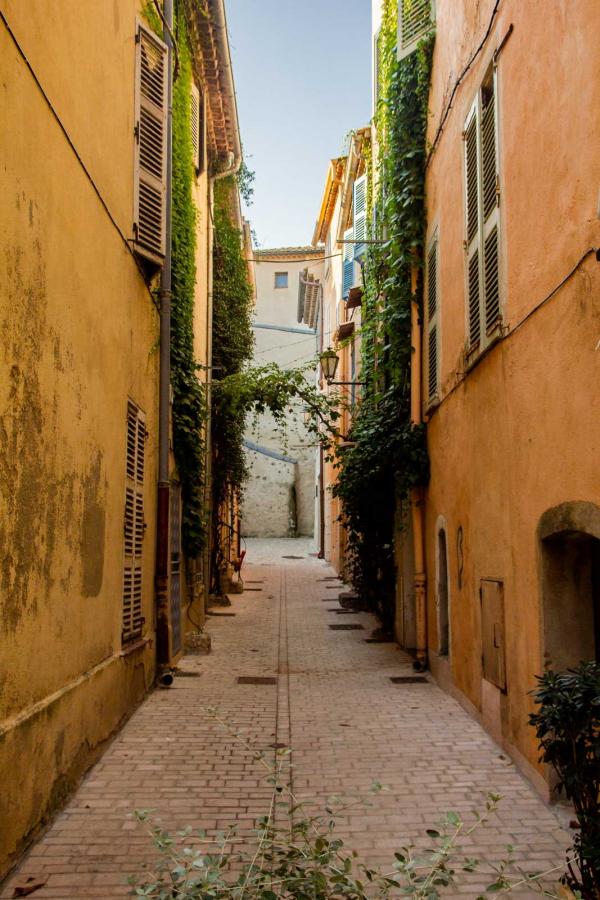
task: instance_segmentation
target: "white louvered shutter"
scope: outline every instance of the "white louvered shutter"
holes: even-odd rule
[[[499,205],[496,113],[497,109],[495,75],[493,74],[488,90],[481,92],[481,170],[483,225],[482,229],[483,251],[483,285],[485,330],[488,337],[500,322],[499,257]]]
[[[161,262],[165,252],[166,145],[167,99],[167,56],[165,44],[143,25],[139,23],[136,40],[136,143],[134,206],[134,227],[136,250],[156,262]]]
[[[196,171],[199,171],[201,166],[200,161],[200,149],[201,145],[200,126],[201,121],[200,108],[201,99],[199,90],[194,83],[192,83],[190,97],[190,120],[191,138],[193,157],[193,163]]]
[[[356,179],[353,186],[353,218],[354,258],[359,259],[363,257],[366,249],[365,241],[367,237],[367,177],[366,174]]]
[[[346,298],[354,282],[354,256],[353,229],[351,228],[344,231],[343,258],[343,273],[342,296]]]
[[[464,137],[465,145],[465,196],[466,218],[468,348],[470,353],[484,349],[494,337],[501,322],[499,259],[500,232],[496,82],[495,73],[490,73],[478,95],[467,121]]]
[[[427,309],[427,370],[428,402],[432,403],[438,396],[440,368],[440,350],[441,342],[439,304],[439,266],[438,262],[439,246],[437,233],[432,240],[427,253],[427,293],[426,297]]]
[[[434,15],[434,0],[398,0],[398,58],[401,59],[413,52],[416,48],[420,40],[426,36],[430,29]]]
[[[480,286],[480,233],[479,210],[479,190],[480,178],[479,171],[478,106],[476,102],[467,121],[464,140],[465,146],[466,237],[467,249],[467,306],[468,328],[468,346],[470,351],[479,346],[481,337]]]
[[[127,410],[126,471],[124,526],[124,556],[122,612],[122,640],[124,644],[141,636],[143,624],[142,611],[142,569],[143,543],[145,530],[144,513],[144,481],[146,432],[144,415],[138,407],[130,401]]]

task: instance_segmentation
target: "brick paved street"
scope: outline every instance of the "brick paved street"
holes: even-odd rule
[[[182,667],[186,673],[168,690],[157,690],[142,705],[85,780],[74,798],[6,885],[0,897],[12,898],[14,887],[32,876],[47,883],[32,896],[40,898],[126,897],[125,877],[153,854],[147,838],[130,814],[134,808],[153,807],[167,827],[221,828],[235,820],[248,829],[267,808],[270,793],[261,768],[204,710],[210,704],[231,718],[253,746],[268,751],[275,742],[292,747],[293,789],[297,795],[315,802],[332,793],[369,796],[369,787],[376,779],[388,787],[370,807],[353,810],[342,823],[345,839],[374,863],[389,862],[394,848],[421,835],[449,808],[465,814],[481,806],[488,790],[504,796],[498,815],[469,841],[468,854],[500,859],[508,842],[532,868],[548,868],[560,862],[568,839],[551,810],[546,807],[503,754],[461,707],[433,684],[392,684],[390,676],[413,673],[409,658],[393,645],[364,643],[377,623],[368,614],[340,615],[335,581],[323,580],[334,573],[321,561],[309,556],[309,541],[249,542],[248,565],[244,572],[247,591],[207,621],[214,642],[211,656],[188,656]],[[481,877],[465,876],[449,896],[476,896]],[[238,676],[278,676],[277,685],[237,684]],[[332,631],[329,624],[361,624],[364,630]]]

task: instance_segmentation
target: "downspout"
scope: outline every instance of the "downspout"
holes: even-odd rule
[[[427,628],[426,583],[424,537],[424,495],[422,486],[411,489],[410,500],[413,537],[414,565],[414,584],[416,623],[416,659],[413,665],[418,672],[427,669]],[[422,350],[420,317],[418,304],[416,299],[418,278],[418,269],[414,265],[411,270],[411,344],[412,348],[411,363],[411,425],[416,426],[422,424]]]
[[[324,458],[324,450],[322,444],[319,444],[319,544],[318,559],[325,559],[325,494],[324,479],[325,475]],[[323,354],[324,346],[324,291],[323,284],[321,284],[320,293],[319,338],[319,354]]]
[[[158,674],[169,667],[170,660],[169,645],[169,595],[168,586],[170,485],[169,478],[170,375],[171,307],[172,286],[171,282],[172,242],[172,105],[173,83],[173,46],[172,42],[173,20],[173,0],[164,0],[163,11],[164,22],[163,39],[167,47],[167,102],[166,157],[165,236],[165,256],[160,279],[160,339],[158,475],[156,569],[155,579],[156,591],[156,658]]]

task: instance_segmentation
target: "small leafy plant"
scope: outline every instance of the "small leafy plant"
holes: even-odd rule
[[[389,869],[382,872],[360,860],[357,853],[346,848],[344,842],[336,833],[336,819],[358,803],[331,796],[322,815],[309,815],[289,789],[290,750],[277,750],[272,764],[263,753],[252,748],[216,710],[208,709],[209,715],[221,723],[267,772],[267,781],[272,789],[269,808],[249,838],[240,835],[235,825],[215,836],[188,827],[174,835],[163,829],[148,810],[137,811],[135,815],[148,831],[158,852],[157,862],[141,877],[131,877],[132,896],[171,900],[288,900],[325,900],[329,898],[347,898],[351,900],[373,900],[394,897],[410,897],[414,900],[437,900],[459,884],[460,873],[480,872],[491,880],[483,894],[507,893],[521,886],[527,886],[547,897],[558,897],[543,880],[550,873],[532,874],[519,869],[515,862],[512,847],[508,847],[506,858],[496,865],[483,864],[475,857],[464,858],[460,850],[461,842],[485,824],[497,808],[501,796],[490,793],[483,813],[475,813],[473,821],[467,825],[456,812],[448,812],[437,827],[427,830],[430,846],[420,851],[411,843],[399,848]],[[376,795],[384,788],[376,782],[371,789]]]
[[[576,668],[560,673],[551,671],[537,677],[539,684],[533,695],[540,710],[530,716],[530,722],[535,728],[542,753],[541,760],[553,767],[559,778],[556,791],[563,790],[567,798],[572,801],[580,830],[575,838],[572,855],[577,861],[569,860],[565,880],[571,888],[578,889],[586,900],[600,897],[600,665],[595,662],[583,662]]]

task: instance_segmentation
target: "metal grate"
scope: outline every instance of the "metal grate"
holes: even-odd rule
[[[374,637],[366,638],[364,642],[371,644],[376,644],[395,643],[394,637],[389,636],[383,637]]]
[[[302,556],[290,555],[283,555],[282,557],[283,559],[287,559],[300,560],[306,558]]]
[[[239,676],[237,680],[237,684],[265,685],[273,685],[277,684],[277,677],[251,676]]]
[[[364,630],[363,625],[359,624],[329,624],[329,628],[332,630],[336,630],[340,631],[345,630]]]
[[[416,676],[398,676],[390,677],[390,681],[395,684],[416,683],[423,683],[427,684],[429,683],[428,679],[424,676],[414,675]]]
[[[256,587],[248,587],[244,586],[244,592],[262,592],[264,588]]]

